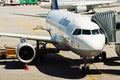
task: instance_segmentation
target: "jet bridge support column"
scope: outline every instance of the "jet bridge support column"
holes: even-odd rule
[[[120,16],[119,12],[117,16],[116,14],[116,39],[115,50],[118,56],[120,57]]]

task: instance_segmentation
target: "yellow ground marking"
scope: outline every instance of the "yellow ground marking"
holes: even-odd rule
[[[38,20],[38,18],[34,17],[32,17],[32,20]]]
[[[38,33],[34,30],[32,29],[34,28],[23,19],[19,18],[19,19],[21,22],[22,23],[29,29],[33,32],[32,33],[36,34],[34,35],[39,35],[39,33]]]
[[[10,20],[7,18],[2,19],[6,22],[8,22]]]
[[[100,72],[103,77],[107,76],[100,70],[100,68],[99,70],[97,66],[93,64],[94,67]]]
[[[34,30],[33,31],[33,27],[23,19],[20,18],[19,20],[30,30],[33,32],[31,33],[34,33],[36,35],[41,35],[39,33]],[[48,43],[48,46],[52,48],[54,48],[54,46],[52,44]]]
[[[90,78],[90,80],[96,80],[93,76],[89,75],[86,76]]]

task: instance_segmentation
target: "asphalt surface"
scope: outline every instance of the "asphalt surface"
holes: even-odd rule
[[[114,45],[106,45],[104,49],[107,53],[107,60],[104,64],[100,59],[98,62],[94,62],[93,59],[88,60],[92,63],[88,66],[90,66],[90,72],[87,74],[82,73],[81,71],[81,67],[83,64],[83,60],[77,55],[69,51],[67,52],[62,51],[58,54],[48,54],[45,59],[45,62],[43,63],[40,62],[40,60],[36,60],[38,61],[33,65],[29,65],[29,70],[25,70],[25,64],[24,64],[20,62],[16,59],[0,59],[0,80],[44,80],[88,80],[108,80],[106,79],[113,80],[119,80],[120,78],[120,60],[117,56],[114,49]],[[45,18],[49,10],[43,9],[38,6],[7,6],[3,7],[0,7],[0,32],[4,32],[17,33],[33,35],[48,36],[50,35],[45,31],[39,30],[35,31],[33,30],[36,26],[40,25],[43,26],[47,26]],[[0,46],[7,46],[16,47],[17,44],[20,43],[20,39],[13,38],[7,37],[0,37]],[[105,9],[96,9],[96,11],[100,11],[109,10],[104,8]],[[35,42],[33,41],[27,41],[33,45],[35,45]],[[120,8],[119,7],[115,7],[114,9],[118,10],[118,12]],[[110,8],[110,10],[113,9],[113,8]]]

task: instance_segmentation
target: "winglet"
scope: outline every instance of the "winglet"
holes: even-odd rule
[[[58,5],[58,1],[56,0],[52,0],[51,7],[52,10],[58,10],[59,9]]]

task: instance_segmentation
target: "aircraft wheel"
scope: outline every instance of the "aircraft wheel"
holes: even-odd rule
[[[88,73],[89,71],[89,66],[82,66],[82,73]]]
[[[105,51],[101,53],[101,58],[104,63],[106,59],[106,52]]]

